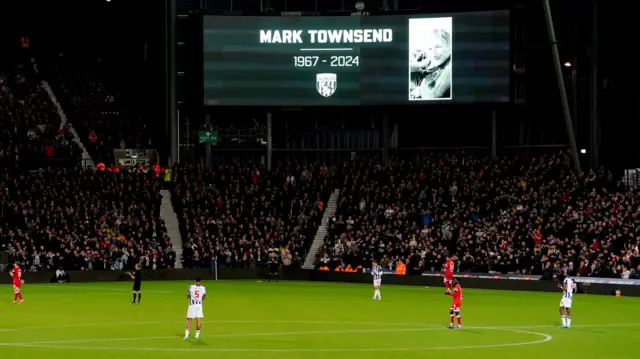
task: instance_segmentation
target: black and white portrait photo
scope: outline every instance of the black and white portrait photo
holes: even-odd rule
[[[438,18],[423,18],[409,19],[409,101],[452,100],[452,32],[453,22],[451,17],[440,17]]]

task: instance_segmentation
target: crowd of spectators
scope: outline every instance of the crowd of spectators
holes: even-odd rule
[[[139,261],[146,268],[170,268],[175,265],[176,255],[170,243],[165,225],[159,218],[161,198],[159,191],[163,184],[153,174],[126,170],[114,172],[88,170],[56,169],[32,173],[5,171],[1,174],[0,187],[1,222],[0,231],[0,252],[8,253],[11,261],[19,261],[25,263],[27,270],[36,271],[63,268],[67,270],[113,270],[132,269]]]
[[[458,271],[536,274],[551,278],[564,271],[577,276],[640,278],[640,192],[617,181],[601,167],[575,176],[567,153],[513,155],[495,159],[463,153],[431,153],[384,163],[372,157],[331,164],[315,161],[281,161],[270,172],[253,162],[232,162],[209,169],[187,166],[174,167],[173,203],[179,217],[184,244],[183,258],[177,259],[159,215],[161,181],[151,175],[127,170],[115,173],[72,169],[46,169],[35,173],[21,170],[21,166],[39,158],[81,158],[81,152],[43,87],[33,64],[0,72],[0,157],[5,169],[0,187],[1,213],[0,244],[13,260],[25,261],[32,270],[59,268],[104,270],[130,268],[140,260],[146,268],[170,268],[181,259],[185,267],[209,267],[215,258],[219,267],[261,267],[276,255],[287,265],[300,266],[319,225],[330,193],[336,188],[341,189],[337,213],[329,223],[329,233],[318,255],[317,265],[329,268],[366,266],[374,258],[391,270],[403,261],[409,274],[440,270],[447,254],[454,255]],[[59,70],[54,84],[60,101],[97,162],[112,162],[112,148],[141,148],[153,146],[151,135],[143,122],[130,118],[117,100],[119,95],[109,92],[96,73],[72,74]]]
[[[83,152],[73,140],[68,126],[61,123],[61,119],[38,77],[33,64],[25,65],[19,65],[6,71],[0,69],[0,161],[3,165],[13,167],[17,165],[24,168],[37,163],[42,159],[74,158],[78,163]]]
[[[264,267],[271,256],[278,256],[285,266],[300,267],[321,220],[336,177],[336,168],[317,162],[287,161],[279,163],[273,170],[267,171],[252,162],[233,163],[212,169],[206,169],[183,167],[176,169],[176,185],[173,192],[174,206],[181,221],[181,230],[186,243],[183,252],[184,266],[188,268],[195,267],[209,267],[211,260],[216,259],[219,267]]]
[[[372,159],[356,160],[348,166],[336,215],[330,222],[329,234],[318,255],[318,266],[367,266],[374,257],[391,270],[401,261],[406,264],[408,274],[441,270],[446,254],[456,255],[457,269],[462,272],[488,272],[536,274],[551,278],[565,269],[570,275],[588,276],[638,278],[640,269],[638,246],[640,242],[640,193],[612,180],[611,174],[601,169],[576,176],[571,170],[569,156],[565,153],[536,156],[513,156],[497,159],[460,154],[435,153],[384,165]]]
[[[61,55],[59,62],[49,80],[58,99],[64,108],[66,115],[72,123],[95,162],[114,163],[113,148],[145,149],[154,147],[152,132],[142,117],[131,113],[131,107],[125,96],[120,96],[119,92],[113,91],[106,85],[98,65],[93,69],[79,71]]]

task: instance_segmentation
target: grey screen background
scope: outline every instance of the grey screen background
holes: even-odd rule
[[[263,17],[203,16],[204,105],[288,106],[418,104],[435,103],[492,103],[509,101],[510,43],[510,23],[508,10],[483,12],[428,15],[407,15],[332,17]],[[453,17],[452,46],[452,99],[424,101],[408,101],[409,18],[433,18],[446,16]],[[389,28],[393,30],[393,43],[343,44],[261,44],[259,39],[260,30],[295,29],[307,30],[312,29],[358,29],[362,28],[375,29]],[[359,67],[332,67],[320,61],[315,67],[295,67],[293,56],[313,56],[328,60],[332,56],[359,56]],[[328,97],[321,96],[316,89],[316,77],[318,73],[337,73],[337,87],[335,93]],[[340,51],[304,52],[299,49],[314,47],[351,47],[353,51]]]

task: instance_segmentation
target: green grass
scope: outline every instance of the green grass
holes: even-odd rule
[[[640,358],[640,351],[634,344],[640,343],[640,299],[576,294],[574,301],[574,319],[572,329],[559,329],[558,306],[561,294],[547,293],[493,291],[466,289],[462,311],[465,328],[460,331],[446,330],[450,298],[443,295],[443,288],[387,286],[382,287],[383,300],[373,302],[371,286],[353,284],[235,281],[204,282],[209,296],[205,304],[205,320],[200,341],[183,341],[187,282],[144,282],[142,305],[131,305],[130,283],[57,284],[45,285],[27,284],[23,286],[25,305],[10,305],[12,290],[11,286],[1,286],[7,300],[0,305],[0,352],[3,358],[132,358],[191,358],[198,356],[233,358],[327,358],[331,356],[343,358],[408,358],[450,355],[462,355],[469,358],[539,358],[548,357],[577,358]]]

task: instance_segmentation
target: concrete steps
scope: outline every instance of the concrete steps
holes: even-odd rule
[[[314,240],[306,257],[303,265],[303,269],[314,269],[316,256],[319,249],[323,246],[325,237],[327,236],[329,227],[329,220],[336,214],[340,190],[336,189],[331,195],[327,203],[327,207],[323,215],[322,221],[314,238]]]
[[[167,233],[171,241],[174,250],[176,254],[176,260],[175,267],[176,269],[183,268],[182,260],[182,253],[183,247],[179,224],[178,216],[173,207],[171,199],[171,194],[169,190],[161,190],[162,199],[160,212],[160,216],[165,222],[167,229]]]

